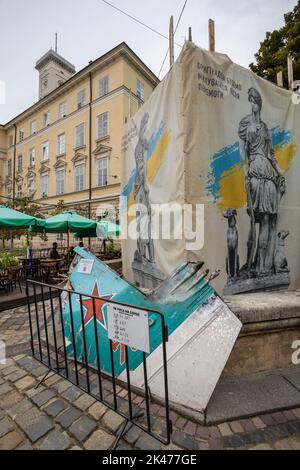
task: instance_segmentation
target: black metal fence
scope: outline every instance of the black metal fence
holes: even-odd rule
[[[166,342],[168,341],[168,333],[163,314],[158,311],[145,309],[135,305],[122,303],[93,296],[28,279],[26,283],[32,355],[49,369],[48,373],[52,371],[60,375],[123,417],[126,421],[118,434],[114,446],[116,447],[121,437],[134,425],[141,429],[165,445],[169,444],[172,427],[169,412]],[[163,370],[162,389],[164,400],[160,402],[160,410],[159,421],[163,420],[163,428],[156,426],[156,419],[154,410],[158,408],[154,402],[149,385],[147,367],[148,355],[143,351],[142,355],[143,389],[138,388],[131,383],[132,373],[127,345],[123,346],[125,369],[121,381],[115,373],[114,342],[109,338],[111,374],[104,373],[101,361],[102,345],[97,331],[96,304],[99,300],[127,307],[138,308],[154,315],[160,321],[161,347],[161,366]],[[92,339],[87,340],[83,301],[90,298],[93,306],[93,316],[91,320],[94,324],[92,341],[96,349],[96,366],[91,367],[88,361],[88,350]],[[76,337],[78,333],[74,326],[74,314],[72,306],[72,299],[74,295],[79,303],[81,330],[84,354],[80,355],[76,348]],[[68,303],[70,321],[69,325],[73,352],[70,354],[66,343],[64,309],[66,302]],[[29,285],[33,293],[34,302],[29,295]]]

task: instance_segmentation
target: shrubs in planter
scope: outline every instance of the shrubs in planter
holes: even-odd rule
[[[19,262],[17,258],[11,254],[7,252],[0,252],[0,269],[5,269],[19,265]]]

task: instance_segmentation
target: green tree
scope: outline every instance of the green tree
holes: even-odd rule
[[[61,213],[62,212],[69,210],[73,211],[85,217],[88,217],[88,205],[81,205],[67,206],[64,201],[63,199],[59,200],[55,208],[51,213],[50,215],[53,216]]]
[[[21,196],[20,198],[16,198],[14,204],[14,209],[21,212],[41,219],[46,218],[41,210],[39,205],[33,202],[33,196]],[[5,240],[9,240],[9,238],[12,242],[14,237],[20,237],[26,234],[27,243],[28,245],[30,235],[28,231],[24,229],[12,230],[2,229],[0,232],[0,239],[2,242],[3,249],[5,245]],[[3,204],[11,208],[13,207],[12,201],[10,200]],[[45,234],[40,234],[40,236],[43,240],[45,238]],[[11,250],[13,247],[11,244]]]
[[[57,204],[54,210],[52,211],[51,212],[51,216],[57,215],[61,213],[62,212],[67,210],[67,206],[65,205],[64,200],[60,199],[57,203]]]
[[[33,196],[23,196],[20,198],[16,199],[15,204],[15,209],[19,211],[35,217],[43,219],[45,218],[44,214],[41,210],[41,206],[33,202]]]
[[[272,32],[267,32],[265,40],[260,43],[260,49],[255,55],[256,63],[251,63],[250,68],[253,72],[266,79],[275,83],[276,83],[276,76],[279,71],[283,71],[284,80],[284,84],[288,85],[287,60],[288,55],[292,56],[294,60],[294,79],[300,79],[300,0],[298,0],[298,3],[292,11],[284,15],[284,19],[285,23],[283,27]]]

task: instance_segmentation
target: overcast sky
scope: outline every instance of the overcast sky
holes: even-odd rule
[[[95,59],[124,40],[157,75],[168,47],[168,41],[146,29],[99,0],[53,0],[46,2],[39,0],[0,0],[0,79],[6,83],[6,103],[0,105],[0,123],[4,123],[37,101],[38,91],[38,73],[34,67],[37,60],[54,44],[55,32],[58,31],[58,52],[75,65],[77,71],[86,66],[89,60]],[[291,10],[298,0],[189,0],[176,33],[175,42],[182,44],[187,36],[188,26],[192,27],[193,41],[203,47],[208,48],[207,22],[210,17],[216,21],[216,50],[228,54],[232,60],[246,67],[254,60],[254,54],[258,50],[260,41],[264,39],[265,33],[283,25],[283,14]],[[185,0],[109,0],[115,5],[168,36],[170,14],[174,16],[175,25]],[[168,66],[167,61],[160,78],[166,73]],[[175,47],[176,57],[180,51],[180,47]]]

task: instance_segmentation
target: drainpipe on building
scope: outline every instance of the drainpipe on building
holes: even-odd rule
[[[89,199],[88,208],[89,218],[91,218],[91,210],[92,188],[92,98],[93,100],[92,93],[92,74],[93,73],[89,72],[89,84],[90,90],[89,97],[90,95],[89,106]],[[91,240],[89,237],[88,244],[90,250],[91,247]]]
[[[15,177],[16,159],[16,148],[17,132],[17,128],[16,124],[13,124],[14,128],[14,148],[13,159],[13,163],[12,186],[12,190],[13,192],[12,197],[13,195],[12,202],[12,206],[14,209],[15,205]]]
[[[13,124],[14,128],[14,145],[13,160],[12,179],[12,204],[13,210],[15,207],[15,178],[16,158],[16,150],[17,132],[17,128],[16,124]],[[13,237],[12,230],[10,230],[10,251],[13,251]]]

